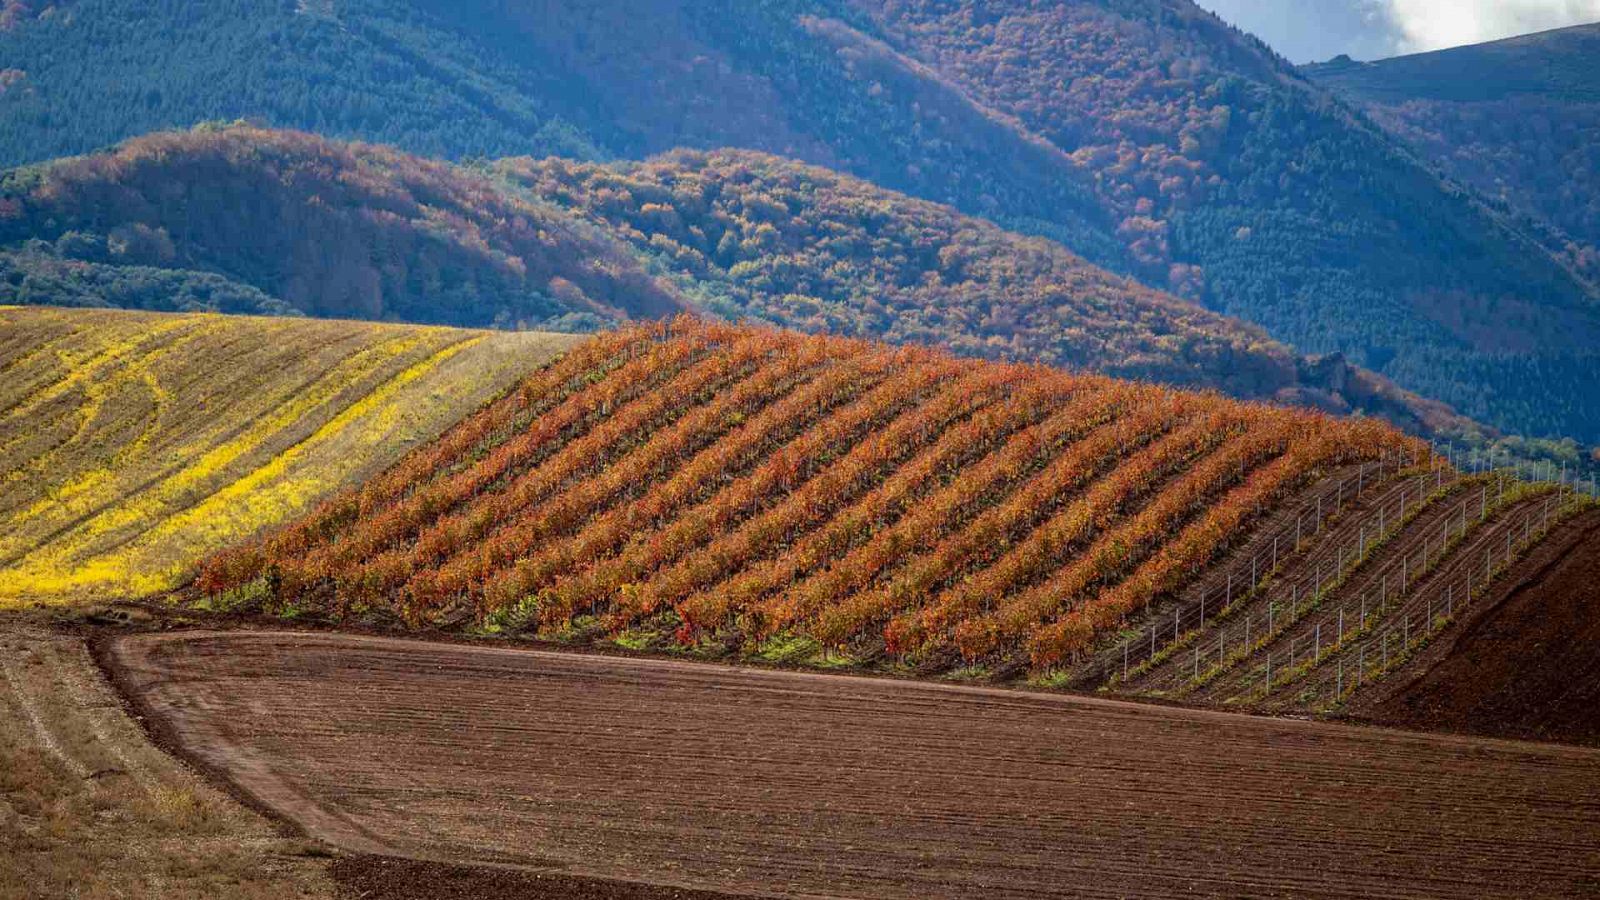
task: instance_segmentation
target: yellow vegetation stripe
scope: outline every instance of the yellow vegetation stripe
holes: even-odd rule
[[[172,332],[203,324],[203,316],[182,316],[170,321],[163,322],[128,336],[120,336],[75,353],[66,349],[58,350],[57,355],[66,369],[64,377],[34,394],[0,416],[0,421],[8,421],[26,414],[55,399],[99,373],[101,369],[114,365],[138,352],[145,344]],[[98,337],[104,331],[97,330],[90,333]]]
[[[222,330],[219,322],[206,322],[180,336],[177,340],[154,348],[141,354],[134,350],[124,362],[123,370],[113,378],[97,378],[84,383],[84,399],[77,412],[79,423],[71,438],[5,477],[7,481],[20,478],[27,474],[45,472],[50,461],[92,436],[92,428],[104,408],[106,399],[130,380],[142,381],[150,392],[154,407],[139,437],[128,446],[120,449],[104,464],[75,477],[13,518],[9,526],[14,528],[59,502],[63,503],[102,484],[110,478],[119,464],[135,455],[153,440],[158,428],[162,401],[170,396],[160,385],[154,373],[155,366],[166,356],[202,337]]]
[[[148,496],[122,507],[140,516],[155,515],[160,507],[181,497],[258,448],[272,437],[334,399],[340,393],[381,366],[412,351],[424,342],[426,335],[408,334],[364,349],[342,361],[312,386],[236,437],[206,452],[192,463],[166,479]]]
[[[342,360],[314,384],[234,438],[206,452],[201,446],[183,448],[173,455],[180,460],[201,456],[161,481],[138,498],[95,497],[75,511],[67,505],[75,495],[71,484],[53,497],[42,499],[13,520],[12,526],[22,524],[48,510],[71,514],[81,514],[83,506],[115,503],[75,529],[77,541],[51,548],[50,557],[55,564],[67,564],[83,543],[142,521],[155,521],[166,508],[268,441],[271,437],[335,398],[342,390],[386,364],[416,349],[430,334],[410,332],[365,348]],[[0,539],[0,550],[8,543]]]
[[[152,408],[138,437],[130,444],[117,450],[107,462],[75,476],[71,480],[14,517],[12,528],[30,520],[50,509],[70,509],[79,497],[92,496],[103,487],[115,481],[126,464],[141,457],[159,434],[161,419],[172,396],[162,385],[156,372],[145,371],[138,374],[150,397]]]
[[[300,472],[289,478],[290,470],[311,451],[365,417],[374,416],[374,432],[392,423],[392,412],[384,407],[399,391],[485,338],[480,334],[444,348],[403,371],[332,418],[310,436],[267,463],[211,495],[205,501],[154,526],[129,547],[68,569],[59,559],[37,558],[0,575],[0,597],[53,594],[105,584],[140,594],[171,588],[192,566],[192,558],[160,569],[161,548],[174,541],[212,547],[247,535],[306,507],[341,478],[337,473]]]

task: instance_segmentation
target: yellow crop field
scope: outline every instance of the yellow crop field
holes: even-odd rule
[[[574,343],[571,337],[318,320],[0,307],[0,604],[147,595],[176,585],[206,554],[295,516],[343,487],[353,486],[438,434]]]

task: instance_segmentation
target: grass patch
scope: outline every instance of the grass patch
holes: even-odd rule
[[[782,632],[763,641],[755,654],[756,658],[773,663],[790,663],[804,661],[821,655],[822,648],[816,641],[808,637],[788,632]]]

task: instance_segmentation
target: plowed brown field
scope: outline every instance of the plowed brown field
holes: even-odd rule
[[[235,632],[127,636],[108,648],[126,690],[183,752],[317,837],[349,850],[459,862],[502,864],[756,896],[812,897],[1277,896],[1593,896],[1600,885],[1600,751],[1425,735],[985,689],[335,635]]]
[[[1588,512],[1562,525],[1518,566],[1517,577],[1502,578],[1486,603],[1474,605],[1463,622],[1384,683],[1382,689],[1351,710],[1355,717],[1422,729],[1568,742],[1600,747],[1600,658],[1594,651],[1600,639],[1600,512]]]

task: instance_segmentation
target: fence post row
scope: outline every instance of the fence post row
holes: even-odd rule
[[[1533,519],[1538,514],[1541,534],[1548,529],[1553,511],[1569,485],[1573,494],[1600,500],[1600,476],[1591,475],[1586,485],[1574,473],[1570,479],[1565,461],[1558,470],[1553,461],[1516,465],[1535,479],[1557,484],[1557,495],[1547,497],[1539,511],[1524,514],[1521,543],[1531,547],[1534,534]],[[1460,451],[1447,443],[1442,453],[1432,446],[1435,490],[1442,489],[1444,468],[1440,463],[1465,471],[1492,471],[1495,466],[1487,453]],[[1366,559],[1370,546],[1381,540],[1388,530],[1388,506],[1379,504],[1376,527],[1369,539],[1369,522],[1360,522],[1353,547],[1354,563]],[[1376,485],[1388,469],[1390,454],[1385,451],[1375,462],[1358,465],[1356,499],[1365,495],[1368,465],[1376,466]],[[1448,584],[1440,596],[1430,596],[1417,605],[1425,608],[1430,629],[1436,600],[1443,600],[1446,618],[1454,616],[1454,584]],[[1410,610],[1405,611],[1399,628],[1384,629],[1382,664],[1388,666],[1388,633],[1399,630],[1404,644],[1410,645]],[[1256,552],[1250,560],[1249,591],[1257,590],[1265,576],[1261,569],[1263,551]],[[1317,561],[1310,600],[1314,604],[1324,599],[1324,561]],[[1233,606],[1235,580],[1244,577],[1242,568],[1228,573],[1224,591],[1225,611]],[[1447,553],[1454,523],[1451,516],[1442,527],[1437,554],[1441,561]],[[1287,531],[1273,534],[1271,566],[1266,575],[1277,571],[1281,561],[1281,542]],[[1314,511],[1313,537],[1324,531],[1324,495],[1317,496]],[[1304,516],[1312,509],[1301,509],[1295,519],[1295,550],[1304,542]],[[1412,579],[1409,554],[1400,560],[1402,595]],[[1368,593],[1359,595],[1359,632],[1366,629],[1368,614]],[[1467,500],[1458,504],[1460,538],[1468,536]],[[1335,511],[1342,514],[1347,478],[1335,484]],[[1506,532],[1505,561],[1508,565],[1515,551],[1515,525]],[[1488,485],[1480,487],[1479,520],[1488,520]],[[1388,571],[1380,579],[1379,609],[1388,608]],[[1495,473],[1496,506],[1504,501],[1506,486],[1503,473]],[[1268,598],[1267,636],[1276,632],[1276,604]],[[1197,628],[1204,630],[1209,594],[1201,593]],[[1149,657],[1153,661],[1159,650],[1159,626],[1151,627]],[[1432,538],[1425,538],[1420,569],[1425,569],[1433,556]],[[1291,585],[1291,611],[1299,615],[1301,583]],[[1182,609],[1174,608],[1173,641],[1182,637]],[[1337,546],[1335,578],[1344,569],[1348,547]],[[1485,550],[1484,571],[1486,580],[1493,577],[1493,548]],[[1130,674],[1133,640],[1124,646],[1123,675]],[[1401,488],[1398,517],[1404,520],[1409,493],[1408,485]],[[1252,616],[1247,615],[1244,625],[1244,652],[1249,653]],[[1226,659],[1226,628],[1219,633],[1219,667]],[[1357,686],[1365,669],[1365,643],[1359,649]],[[1344,605],[1337,611],[1340,643],[1345,639]],[[1472,569],[1467,568],[1464,587],[1469,603],[1472,596]],[[1315,629],[1315,660],[1321,657],[1320,622]],[[1272,652],[1267,652],[1267,688],[1272,686]],[[1418,480],[1419,504],[1424,498],[1424,480]],[[1196,679],[1200,652],[1196,646]],[[1402,462],[1397,458],[1394,468],[1398,473]],[[1339,679],[1342,697],[1342,658]],[[1294,648],[1291,644],[1290,665],[1294,660]]]

